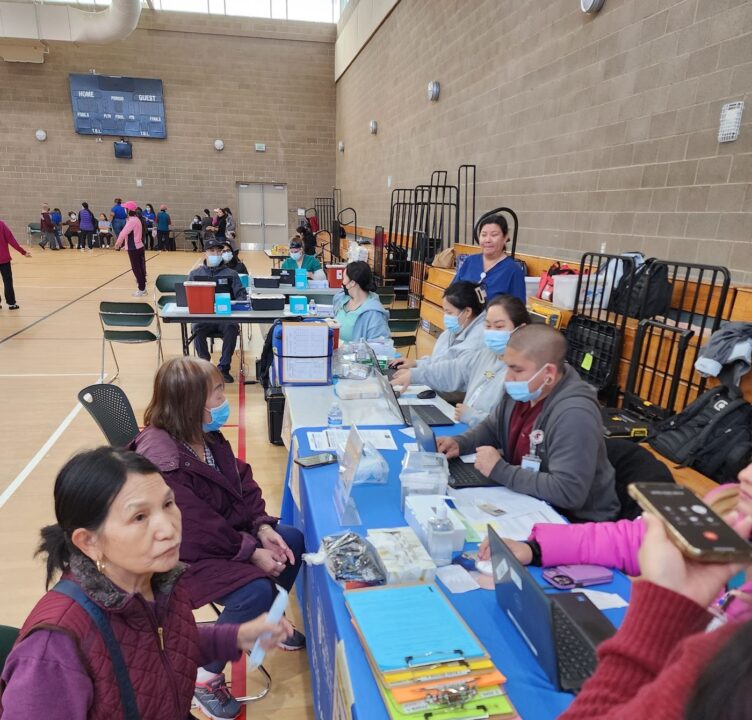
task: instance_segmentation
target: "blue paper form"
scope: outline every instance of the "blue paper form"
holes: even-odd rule
[[[485,652],[450,606],[441,592],[434,585],[409,585],[344,592],[347,603],[373,659],[380,671],[386,672],[411,666],[431,664],[485,656]]]

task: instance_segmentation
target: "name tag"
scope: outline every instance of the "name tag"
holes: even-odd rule
[[[535,455],[528,454],[528,455],[523,456],[521,463],[521,468],[531,470],[536,472],[540,470],[541,459]]]

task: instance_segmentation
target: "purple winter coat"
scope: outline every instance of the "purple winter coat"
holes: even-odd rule
[[[182,537],[180,559],[189,565],[181,581],[189,593],[194,608],[207,604],[256,579],[269,576],[249,561],[257,547],[261,547],[256,538],[257,528],[263,523],[276,526],[278,519],[267,514],[260,487],[254,480],[250,465],[236,458],[228,441],[218,431],[208,434],[208,444],[217,465],[217,470],[198,460],[192,452],[162,429],[147,426],[132,442],[130,448],[152,461],[159,469],[165,480],[175,493],[177,504],[182,514]]]
[[[79,224],[80,229],[86,231],[94,231],[97,226],[97,221],[92,212],[82,207],[78,214]]]

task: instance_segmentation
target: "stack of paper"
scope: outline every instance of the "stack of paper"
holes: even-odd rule
[[[390,718],[394,720],[422,720],[426,715],[439,716],[444,720],[469,720],[473,718],[494,718],[513,717],[515,712],[504,690],[505,678],[495,667],[481,644],[435,585],[414,584],[345,591],[346,601]]]

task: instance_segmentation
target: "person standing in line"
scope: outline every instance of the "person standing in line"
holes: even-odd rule
[[[127,212],[123,206],[121,198],[115,198],[114,205],[111,209],[110,218],[112,225],[113,234],[116,238],[120,234],[126,223],[127,217]]]
[[[53,250],[55,249],[55,243],[54,224],[51,218],[49,205],[43,203],[40,218],[40,229],[42,238],[38,244],[41,249],[45,250],[48,243]]]
[[[157,251],[166,250],[172,250],[171,244],[169,236],[172,223],[171,219],[167,211],[167,206],[162,204],[156,217],[157,237]]]
[[[204,209],[204,216],[201,220],[201,228],[200,239],[202,251],[206,250],[205,249],[204,244],[211,236],[211,232],[209,229],[212,225],[212,220],[211,213],[208,209]]]
[[[226,220],[225,230],[226,238],[231,241],[234,249],[234,245],[236,234],[236,223],[231,211],[229,207],[225,207],[223,210]]]
[[[3,281],[5,299],[8,304],[10,310],[15,310],[19,309],[16,299],[13,284],[13,280],[11,264],[11,257],[9,248],[12,247],[21,254],[26,257],[31,257],[31,253],[21,247],[6,224],[0,219],[0,275]]]
[[[147,203],[143,212],[143,217],[146,223],[147,235],[144,241],[144,245],[147,250],[153,250],[155,246],[154,232],[156,219],[156,215],[152,203]]]
[[[94,215],[90,210],[87,202],[82,202],[82,207],[78,214],[79,224],[79,232],[78,249],[81,251],[92,250],[93,240],[93,236],[97,226],[97,221]]]
[[[50,216],[54,225],[55,243],[54,249],[62,249],[61,234],[62,214],[59,208],[54,208],[50,214]]]
[[[128,213],[128,218],[124,227],[118,236],[114,249],[119,250],[125,243],[127,248],[133,274],[137,282],[137,289],[133,294],[134,298],[146,295],[146,274],[145,251],[143,239],[146,229],[144,220],[137,215],[138,205],[133,201],[127,201],[124,206]]]

